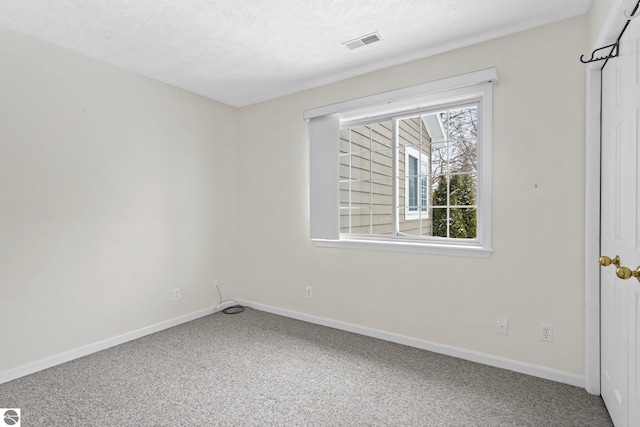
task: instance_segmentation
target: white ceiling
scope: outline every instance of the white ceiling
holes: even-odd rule
[[[493,38],[586,13],[592,0],[0,0],[0,26],[17,31],[231,105],[240,107]],[[341,43],[377,31],[382,41],[353,50],[348,49]]]

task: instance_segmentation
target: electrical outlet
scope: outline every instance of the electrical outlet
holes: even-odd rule
[[[540,338],[542,341],[551,342],[553,341],[553,326],[548,324],[540,324]]]
[[[311,286],[307,286],[306,289],[306,297],[311,298],[312,296],[312,288]]]
[[[180,288],[175,288],[173,291],[173,298],[175,301],[179,300],[181,295],[180,294]]]
[[[508,319],[506,318],[497,318],[496,325],[496,333],[504,334],[507,335],[508,333]]]

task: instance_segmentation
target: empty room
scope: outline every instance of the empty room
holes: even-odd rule
[[[161,1],[0,0],[0,426],[212,426],[640,426],[640,21],[639,0],[381,0]]]

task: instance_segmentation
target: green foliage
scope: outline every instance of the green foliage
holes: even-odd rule
[[[445,176],[439,177],[437,185],[433,195],[433,203],[432,234],[435,236],[457,238],[475,238],[477,231],[477,220],[475,208],[438,208],[435,206],[471,206],[475,205],[475,191],[471,175],[467,174],[459,175],[454,174],[450,176],[449,185],[450,189],[448,203],[447,200],[447,180]],[[449,217],[447,221],[447,209],[449,212]]]

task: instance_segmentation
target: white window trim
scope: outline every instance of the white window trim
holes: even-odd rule
[[[427,163],[419,151],[412,147],[407,146],[405,149],[405,207],[405,220],[429,219],[428,210],[428,201],[426,206],[422,206],[422,182],[420,177],[421,173],[418,173],[417,181],[417,195],[418,207],[415,211],[411,211],[408,205],[409,195],[409,178],[410,180],[408,163],[410,156],[418,160],[418,171],[422,170],[422,163]],[[429,188],[428,175],[427,178],[427,188]]]
[[[310,162],[311,238],[315,246],[422,253],[488,258],[493,253],[491,238],[491,200],[492,82],[499,80],[496,67],[440,80],[305,111],[303,117],[310,121]],[[478,170],[480,180],[477,197],[478,215],[478,236],[472,243],[464,239],[447,239],[441,243],[436,240],[418,241],[378,238],[354,238],[339,234],[339,126],[353,122],[432,108],[443,103],[477,101],[484,117],[478,122],[482,145],[479,149]]]
[[[439,244],[431,242],[412,242],[400,240],[377,240],[357,239],[341,238],[337,240],[314,239],[313,244],[318,247],[323,247],[380,251],[414,253],[431,254],[451,256],[461,256],[479,258],[489,258],[493,250],[489,248],[467,245],[455,242],[448,242],[445,244]]]

